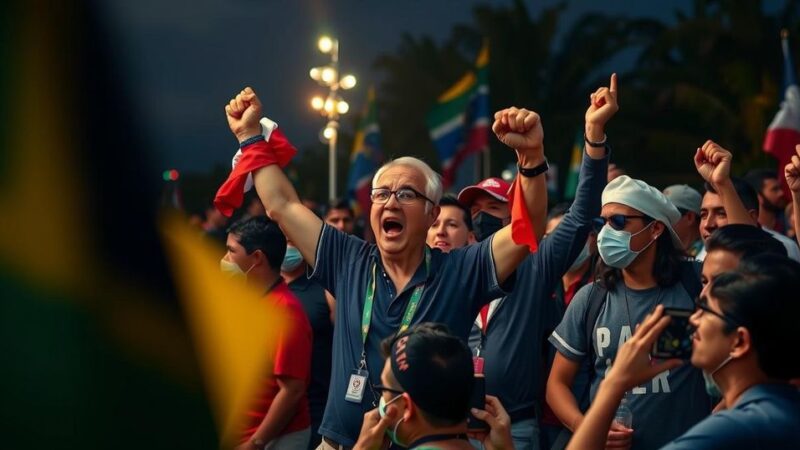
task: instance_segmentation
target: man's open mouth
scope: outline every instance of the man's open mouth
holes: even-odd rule
[[[383,230],[385,234],[389,236],[393,236],[401,233],[404,227],[400,222],[391,219],[383,220]]]

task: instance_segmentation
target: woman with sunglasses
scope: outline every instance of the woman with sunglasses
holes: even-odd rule
[[[711,386],[719,389],[729,408],[707,418],[662,448],[673,450],[747,449],[796,449],[800,443],[800,392],[786,381],[800,375],[800,363],[796,350],[800,345],[800,335],[794,331],[800,308],[796,295],[800,290],[800,264],[784,256],[764,254],[743,261],[736,270],[721,274],[712,281],[708,294],[699,299],[696,311],[690,320],[695,329],[691,364],[707,373]],[[641,325],[630,340],[621,348],[614,365],[601,385],[594,403],[570,443],[569,449],[599,449],[604,447],[606,433],[618,404],[625,391],[650,379],[663,369],[679,367],[683,361],[673,359],[654,365],[649,355],[653,345],[670,320],[659,306]]]
[[[597,236],[599,257],[597,279],[577,293],[568,307],[563,319],[549,339],[557,351],[547,386],[547,402],[566,428],[574,431],[584,419],[578,402],[591,401],[624,342],[631,337],[635,328],[656,305],[687,309],[693,308],[693,299],[700,291],[699,277],[694,266],[685,259],[680,240],[672,226],[680,219],[680,213],[661,192],[642,181],[622,175],[609,183],[603,193],[601,216],[604,223]],[[713,404],[705,391],[702,373],[690,367],[682,367],[675,370],[664,371],[650,381],[630,390],[627,403],[633,414],[632,427],[615,423],[607,434],[607,448],[654,449],[677,437],[710,413]],[[588,361],[592,369],[587,394],[586,380],[575,380],[583,361]]]

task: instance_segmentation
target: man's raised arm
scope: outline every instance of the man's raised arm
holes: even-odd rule
[[[512,107],[496,113],[492,129],[502,142],[516,151],[521,172],[540,168],[545,162],[543,143],[543,130],[540,117],[537,113]],[[547,209],[547,192],[545,174],[542,172],[532,176],[525,176],[520,172],[512,188],[514,197],[520,194],[523,198],[514,198],[514,202],[524,201],[525,206],[532,225],[532,230],[523,230],[522,233],[533,233],[530,237],[538,241],[542,236],[545,228]],[[513,211],[515,207],[512,203],[512,223],[497,232],[492,239],[492,253],[498,280],[502,283],[511,275],[519,264],[530,252],[528,245],[517,245],[512,237],[512,229],[515,225]]]
[[[311,266],[315,266],[316,251],[323,223],[315,214],[301,203],[293,186],[277,164],[270,164],[252,172],[255,187],[269,217],[277,222],[286,235],[300,251],[305,261]],[[261,126],[259,121],[262,114],[262,106],[254,91],[248,86],[232,99],[225,108],[228,122],[231,130],[241,144],[248,142],[262,134]],[[242,152],[257,150],[253,146],[264,145],[258,141],[244,145]]]

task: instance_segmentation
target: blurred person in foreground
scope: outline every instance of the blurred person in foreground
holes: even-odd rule
[[[473,386],[473,364],[470,351],[463,341],[449,333],[446,326],[433,323],[422,323],[394,337],[387,338],[381,345],[386,359],[381,373],[380,384],[374,387],[380,394],[379,407],[365,414],[360,435],[354,449],[363,450],[385,449],[388,444],[413,449],[472,449],[468,436],[467,414],[471,412],[489,425],[489,431],[471,437],[478,438],[487,449],[514,449],[509,430],[510,420],[498,399],[486,396],[486,410],[470,409],[469,404]]]
[[[262,378],[261,386],[246,415],[245,429],[242,434],[242,441],[236,450],[299,449],[307,447],[310,436],[310,420],[307,393],[310,375],[312,340],[312,330],[302,306],[279,274],[286,250],[286,239],[276,223],[265,217],[255,217],[234,223],[229,229],[226,243],[227,251],[220,263],[222,271],[264,292],[264,301],[284,309],[291,324],[279,338],[271,364]]]
[[[706,294],[698,299],[696,309],[690,320],[694,328],[691,364],[707,373],[709,391],[719,391],[729,408],[712,415],[661,448],[666,449],[774,450],[795,449],[800,441],[800,392],[786,381],[800,375],[800,360],[783,350],[800,348],[800,336],[794,331],[800,311],[800,304],[793,294],[800,292],[800,264],[784,256],[761,255],[743,262],[739,268],[716,276]],[[674,359],[658,362],[651,359],[650,352],[657,338],[670,322],[660,304],[637,329],[633,336],[620,350],[614,364],[601,385],[595,400],[569,445],[568,449],[587,450],[604,448],[606,435],[618,405],[626,390],[646,382],[661,371],[677,368],[686,362]],[[676,409],[670,414],[681,414],[682,410]]]

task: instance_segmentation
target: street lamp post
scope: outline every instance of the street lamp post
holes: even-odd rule
[[[323,35],[318,42],[318,47],[321,52],[332,56],[329,65],[318,67],[313,67],[309,72],[310,77],[321,85],[328,88],[328,93],[326,97],[316,96],[311,99],[311,107],[318,111],[327,119],[327,123],[322,132],[322,137],[327,141],[329,148],[329,199],[333,200],[336,196],[336,146],[338,135],[339,117],[349,111],[349,105],[339,96],[339,90],[347,90],[353,88],[356,84],[356,78],[352,75],[339,76],[339,41]]]

